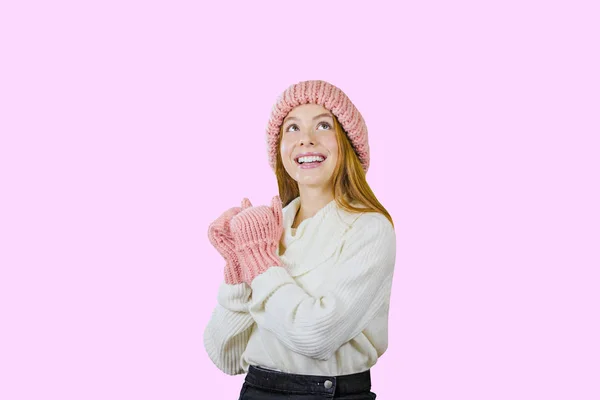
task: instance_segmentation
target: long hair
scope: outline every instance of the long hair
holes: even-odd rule
[[[338,161],[333,174],[334,199],[339,207],[349,212],[378,212],[384,215],[390,222],[394,226],[391,216],[376,197],[366,180],[366,174],[349,140],[345,131],[335,116],[333,116],[335,132],[338,144]],[[283,207],[287,206],[292,200],[299,196],[299,189],[298,184],[286,171],[281,158],[280,144],[283,133],[283,124],[278,138],[275,170],[278,186],[279,194]],[[358,202],[365,207],[354,207],[351,202]]]

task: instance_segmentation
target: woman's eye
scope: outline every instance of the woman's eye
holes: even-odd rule
[[[320,122],[317,126],[317,128],[324,127],[323,129],[329,130],[330,128],[331,130],[331,126],[329,123],[325,122]],[[297,125],[295,124],[291,124],[293,125],[288,126],[286,130],[287,131],[298,131],[299,129]]]

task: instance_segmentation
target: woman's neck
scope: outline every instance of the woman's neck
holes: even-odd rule
[[[300,187],[300,205],[291,228],[297,228],[304,220],[312,217],[321,209],[329,203],[334,200],[333,189],[326,191]]]

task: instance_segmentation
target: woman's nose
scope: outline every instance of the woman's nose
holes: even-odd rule
[[[315,144],[313,140],[306,138],[308,139],[301,139],[300,144],[301,145],[309,145],[307,144],[313,145]]]
[[[306,129],[308,130],[304,130],[300,138],[300,143],[303,144],[307,144],[309,143],[314,145],[314,132],[310,129]]]

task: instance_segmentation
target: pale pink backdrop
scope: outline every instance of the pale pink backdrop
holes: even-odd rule
[[[599,9],[595,1],[399,2],[304,1],[300,2],[96,1],[13,1],[0,4],[0,398],[5,400],[236,399],[244,377],[223,375],[208,359],[202,343],[203,330],[214,306],[224,263],[206,238],[207,224],[247,195],[255,204],[266,204],[277,191],[276,180],[267,163],[264,130],[274,100],[288,85],[304,79],[324,79],[344,89],[364,115],[369,129],[372,162],[367,181],[394,218],[399,243],[390,318],[390,348],[373,369],[373,389],[381,400],[600,399],[600,148]]]

